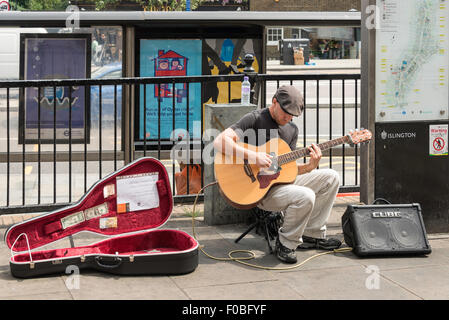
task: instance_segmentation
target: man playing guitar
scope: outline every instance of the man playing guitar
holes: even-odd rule
[[[283,211],[283,224],[279,230],[275,248],[275,254],[278,259],[286,263],[297,263],[295,249],[321,249],[330,250],[337,249],[342,244],[338,239],[326,238],[326,223],[331,213],[334,200],[338,191],[340,182],[338,173],[332,169],[317,169],[322,155],[321,149],[313,143],[309,148],[310,154],[309,162],[297,164],[297,176],[293,183],[287,184],[274,185],[257,205],[261,209],[268,211]],[[260,170],[270,168],[272,164],[273,155],[244,148],[236,142],[249,137],[256,137],[256,141],[251,141],[247,143],[259,146],[274,138],[279,138],[285,141],[291,149],[295,150],[298,137],[298,127],[291,121],[294,116],[300,116],[304,108],[304,102],[301,94],[294,86],[280,86],[275,94],[270,107],[250,112],[220,134],[214,141],[214,147],[219,153],[238,155],[247,161],[252,161]]]

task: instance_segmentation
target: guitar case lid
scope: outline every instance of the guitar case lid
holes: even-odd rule
[[[143,157],[127,165],[115,172],[105,177],[94,184],[79,201],[72,205],[39,216],[14,225],[5,232],[5,242],[10,249],[15,252],[22,252],[32,250],[80,232],[86,231],[113,237],[119,235],[137,233],[161,227],[169,218],[173,208],[173,201],[168,174],[162,163],[157,159],[150,157]],[[117,181],[129,176],[136,177],[150,175],[155,182],[153,193],[158,195],[158,206],[141,210],[130,210],[129,203],[117,204]]]

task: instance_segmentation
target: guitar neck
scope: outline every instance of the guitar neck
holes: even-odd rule
[[[295,161],[298,159],[305,157],[310,154],[310,152],[308,148],[301,148],[278,156],[278,165],[282,165],[291,162]],[[350,141],[349,137],[348,136],[344,136],[336,139],[334,139],[317,145],[322,150],[326,150],[345,143],[349,143]]]

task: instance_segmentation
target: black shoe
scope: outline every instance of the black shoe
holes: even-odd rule
[[[297,262],[297,260],[295,250],[287,248],[280,242],[279,237],[276,238],[275,250],[275,254],[277,258],[283,262],[292,264]]]
[[[302,239],[303,239],[303,243],[297,247],[299,248],[297,249],[314,249],[331,250],[338,249],[341,245],[342,244],[340,240],[334,238],[322,239],[303,236]]]

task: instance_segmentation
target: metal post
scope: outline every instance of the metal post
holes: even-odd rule
[[[249,77],[249,80],[251,85],[250,102],[253,103],[257,105],[257,101],[254,101],[257,96],[256,94],[255,96],[255,87],[257,74],[254,69],[252,65],[254,61],[255,60],[253,55],[251,54],[246,54],[244,58],[245,66],[244,70],[243,71],[245,75]]]
[[[129,84],[122,88],[123,96],[122,103],[124,103],[123,118],[123,131],[124,161],[126,165],[134,160],[134,115],[135,101],[133,85]],[[126,27],[124,33],[125,37],[124,66],[124,77],[134,77],[135,73],[135,61],[134,57],[135,31],[134,27]]]
[[[376,0],[362,0],[361,32],[362,42],[361,73],[361,126],[370,130],[374,135],[375,117],[375,49],[376,29],[368,30],[365,21],[369,18],[366,9],[369,5],[376,5]],[[360,148],[360,201],[369,204],[374,201],[375,171],[375,144],[371,143]]]

